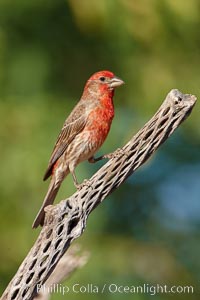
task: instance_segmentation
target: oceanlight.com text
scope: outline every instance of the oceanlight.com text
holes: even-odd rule
[[[37,293],[58,293],[64,295],[69,293],[86,294],[86,293],[91,294],[99,293],[104,294],[104,293],[119,294],[147,294],[151,295],[162,294],[194,294],[194,286],[189,286],[171,285],[173,286],[156,284],[154,285],[146,283],[146,284],[135,286],[137,285],[122,285],[114,283],[106,283],[100,286],[92,283],[90,283],[83,285],[79,283],[76,283],[71,286],[61,285],[63,284],[57,284],[49,286],[43,285],[37,285]]]

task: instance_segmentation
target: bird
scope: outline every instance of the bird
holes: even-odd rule
[[[45,213],[44,208],[53,203],[63,180],[70,173],[72,175],[75,187],[79,189],[81,185],[79,185],[76,177],[75,170],[76,166],[83,161],[88,160],[91,164],[101,159],[103,157],[97,158],[93,157],[105,140],[109,132],[114,115],[114,108],[113,99],[115,88],[116,88],[124,84],[124,81],[116,76],[111,71],[103,70],[95,73],[87,80],[81,98],[69,115],[65,121],[54,147],[49,161],[48,166],[43,178],[44,181],[50,177],[51,178],[47,192],[41,207],[31,227],[36,229],[39,225],[43,226],[44,224]]]

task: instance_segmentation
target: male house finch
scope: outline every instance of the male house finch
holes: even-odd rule
[[[90,77],[86,84],[81,98],[66,120],[59,135],[55,145],[49,162],[48,167],[43,179],[45,180],[51,175],[51,179],[48,190],[43,202],[42,206],[35,219],[32,227],[35,228],[44,223],[44,217],[45,215],[44,208],[48,205],[52,204],[54,200],[62,182],[66,176],[70,173],[72,174],[74,183],[77,188],[79,187],[75,173],[75,167],[81,162],[85,160],[92,162],[98,161],[94,157],[95,152],[100,148],[107,136],[110,129],[111,123],[114,116],[114,108],[113,103],[114,89],[124,83],[121,79],[117,78],[111,71],[99,71]]]

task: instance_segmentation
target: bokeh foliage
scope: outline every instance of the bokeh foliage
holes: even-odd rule
[[[18,1],[0,0],[0,133],[1,149],[0,195],[1,201],[0,217],[1,235],[0,276],[0,288],[2,292],[37,236],[37,232],[31,230],[31,225],[48,185],[41,180],[46,167],[53,144],[65,118],[80,97],[84,83],[93,72],[103,69],[110,69],[125,81],[126,85],[117,90],[115,98],[116,116],[108,139],[102,148],[101,153],[109,152],[123,145],[155,111],[168,92],[173,88],[199,95],[200,45],[200,0],[185,1],[179,0],[104,0],[100,1],[84,0],[52,0]],[[200,149],[199,104],[197,104],[190,118],[162,147],[150,161],[111,196],[90,217],[86,231],[80,240],[83,246],[91,251],[91,258],[88,264],[74,275],[66,284],[71,285],[77,282],[84,285],[91,283],[99,285],[113,282],[121,285],[154,284],[160,283],[172,285],[194,285],[194,294],[176,294],[175,299],[199,299],[200,265],[199,261],[200,241],[200,189],[199,185]],[[122,295],[105,294],[70,294],[70,299],[113,299],[121,299]],[[84,163],[77,170],[79,181],[89,177],[100,167],[101,163],[94,166]],[[71,194],[75,190],[70,175],[64,183],[58,197],[58,201]],[[156,299],[163,300],[171,298],[170,294],[157,294]],[[149,294],[134,295],[139,300],[152,298]],[[55,295],[52,299],[62,299],[62,295]],[[133,295],[123,295],[127,299],[132,299]]]

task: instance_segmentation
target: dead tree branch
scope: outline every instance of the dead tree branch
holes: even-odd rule
[[[86,264],[88,260],[89,254],[88,252],[78,253],[79,249],[78,245],[73,245],[65,254],[60,260],[52,273],[43,286],[38,286],[38,293],[34,299],[35,300],[49,300],[53,292],[56,291],[56,287],[61,283],[70,277],[72,273]]]
[[[86,222],[89,215],[108,195],[120,185],[154,153],[157,149],[174,131],[190,113],[196,101],[196,97],[188,94],[183,94],[177,90],[172,90],[168,95],[159,109],[149,122],[121,149],[114,152],[111,159],[89,180],[87,185],[67,199],[54,206],[48,206],[44,225],[34,245],[24,260],[2,296],[1,300],[32,300],[36,293],[37,285],[44,284],[54,269],[61,258],[69,247],[72,241],[79,237],[83,232],[86,226]]]

